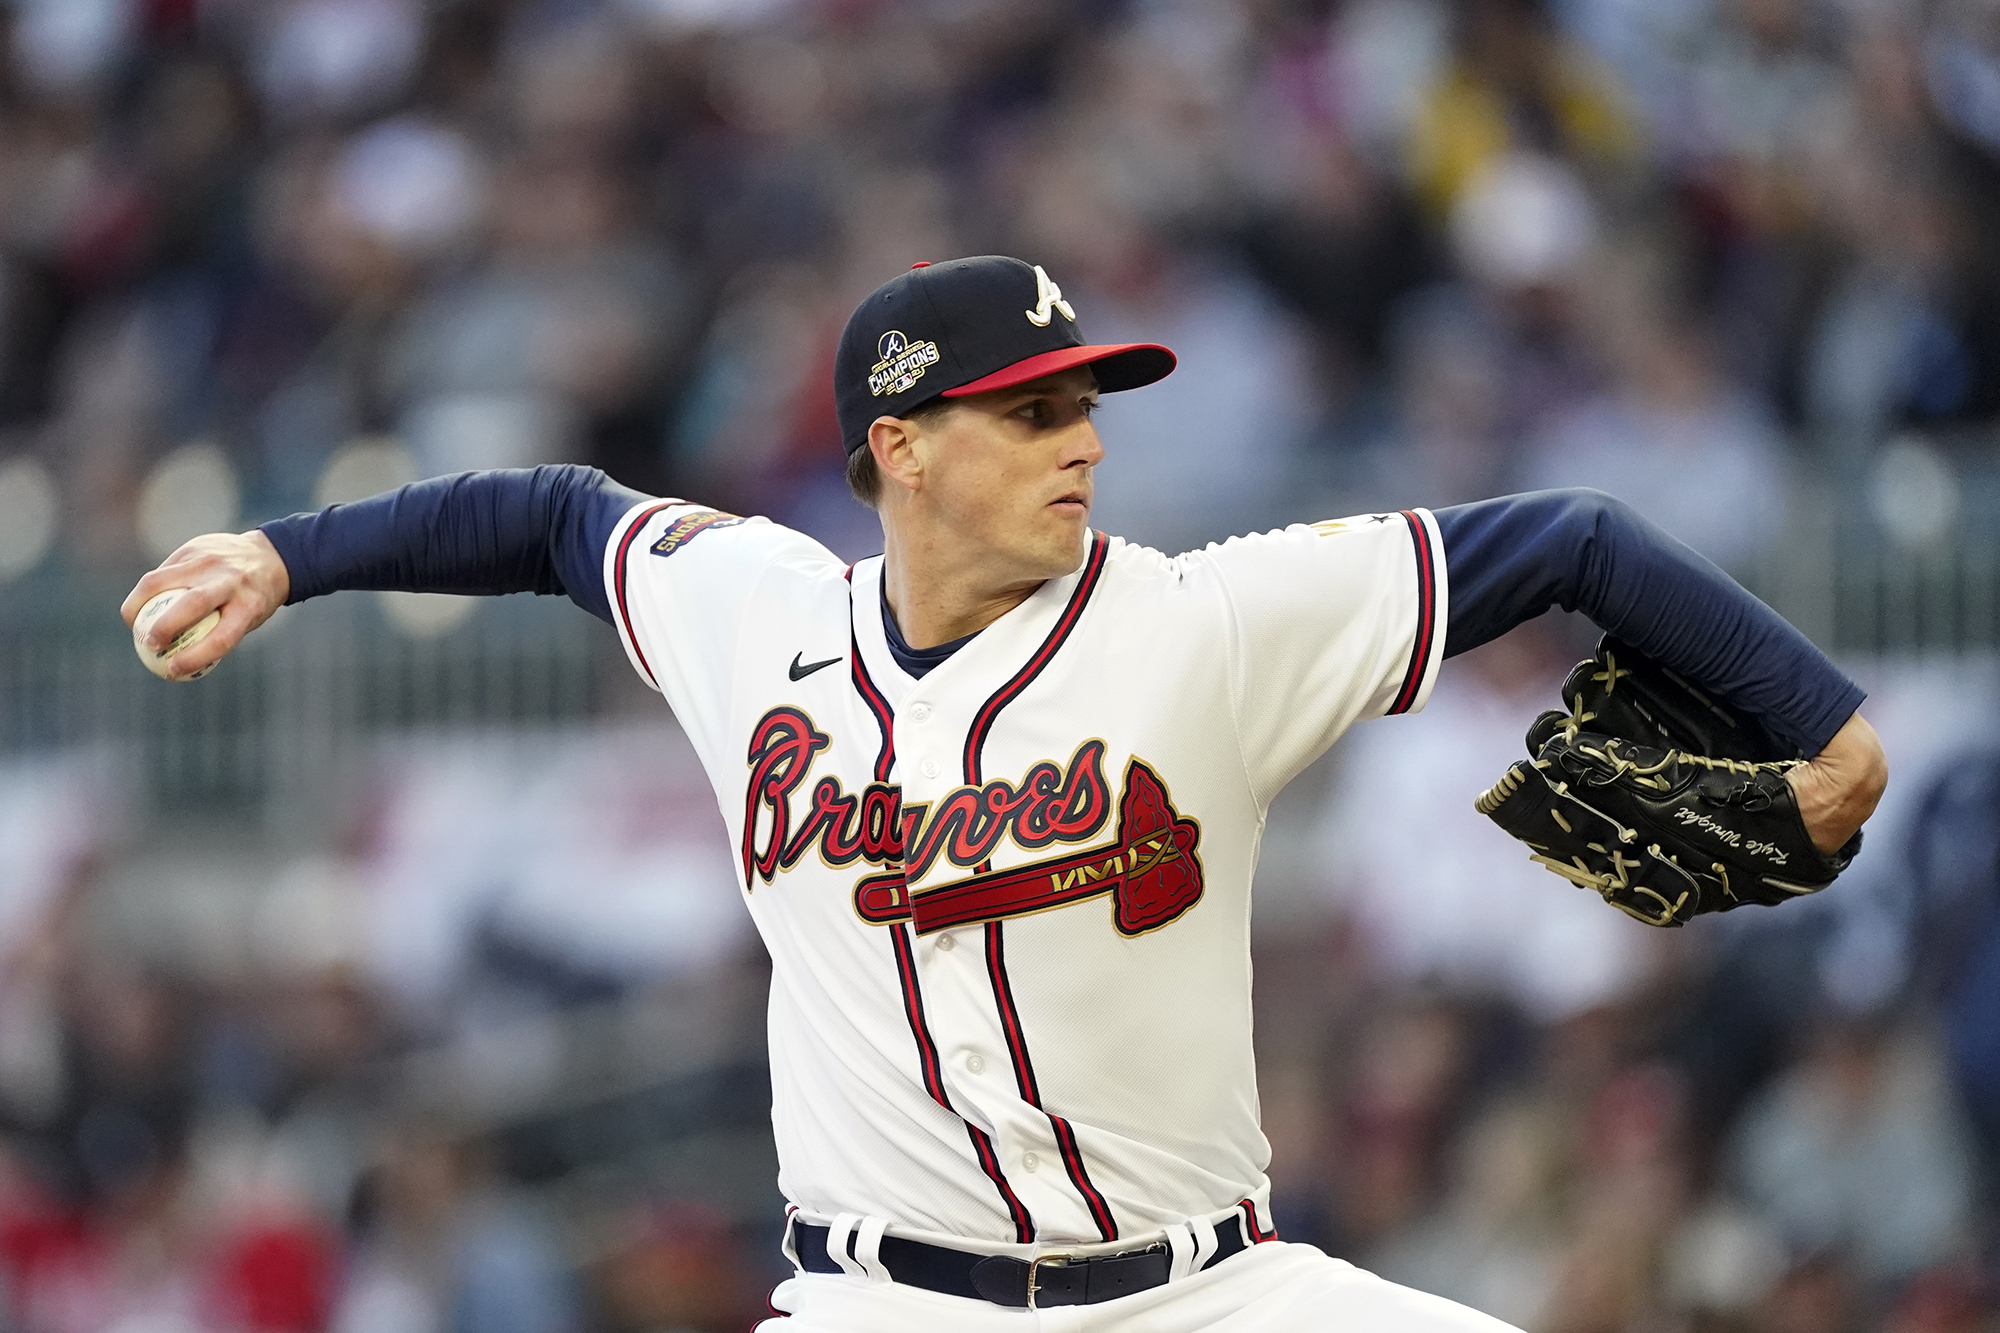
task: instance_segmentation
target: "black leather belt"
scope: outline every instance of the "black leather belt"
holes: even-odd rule
[[[1086,1257],[1047,1255],[1031,1260],[1002,1255],[980,1255],[884,1234],[878,1246],[879,1261],[895,1282],[1016,1308],[1030,1308],[1093,1304],[1140,1292],[1168,1282],[1173,1254],[1164,1240],[1137,1251]],[[795,1251],[804,1271],[827,1274],[846,1272],[826,1251],[830,1228],[793,1220],[791,1224]],[[1246,1248],[1241,1213],[1215,1227],[1217,1247],[1202,1268],[1211,1267]],[[848,1234],[848,1257],[854,1257],[855,1233]]]

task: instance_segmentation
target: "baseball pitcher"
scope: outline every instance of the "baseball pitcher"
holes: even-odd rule
[[[1041,267],[994,255],[914,267],[864,299],[844,330],[833,383],[853,491],[880,514],[885,553],[849,567],[805,534],[683,500],[636,495],[589,468],[553,467],[441,477],[364,501],[191,542],[135,587],[125,617],[163,588],[192,588],[150,632],[159,645],[216,609],[220,626],[172,661],[181,676],[206,668],[281,605],[343,589],[562,593],[615,627],[634,670],[667,700],[701,756],[725,817],[745,902],[773,959],[769,1038],[789,1280],[774,1292],[771,1331],[1347,1329],[1383,1333],[1505,1328],[1487,1316],[1390,1283],[1273,1233],[1251,1046],[1250,892],[1267,808],[1278,792],[1355,721],[1422,708],[1445,660],[1557,605],[1586,612],[1614,638],[1570,680],[1567,711],[1537,720],[1529,752],[1478,804],[1555,870],[1653,925],[1817,889],[1850,859],[1887,774],[1857,688],[1798,633],[1714,568],[1605,495],[1572,490],[1302,524],[1171,556],[1090,529],[1099,395],[1142,388],[1175,367],[1164,346],[1087,344],[1072,304]]]

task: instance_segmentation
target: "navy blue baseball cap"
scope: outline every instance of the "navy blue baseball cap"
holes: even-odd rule
[[[1085,343],[1072,306],[1042,268],[1006,256],[983,256],[917,265],[880,287],[858,305],[846,325],[836,356],[834,379],[839,421],[845,448],[850,455],[866,444],[869,427],[879,415],[903,416],[932,398],[964,396],[1017,385],[1078,366],[1092,365],[1100,392],[1113,392],[1149,385],[1173,371],[1177,359],[1167,347],[1148,343],[1095,345]]]

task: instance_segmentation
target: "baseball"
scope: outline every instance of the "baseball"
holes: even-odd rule
[[[176,653],[206,637],[220,621],[220,611],[213,611],[183,632],[161,653],[154,653],[144,642],[144,635],[187,589],[168,589],[149,599],[139,611],[133,623],[133,638],[136,652],[149,671],[163,679],[195,680],[213,670],[214,663],[184,677],[175,678],[169,675],[169,663]]]

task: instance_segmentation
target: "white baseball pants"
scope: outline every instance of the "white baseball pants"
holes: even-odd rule
[[[1508,1324],[1445,1299],[1393,1284],[1308,1245],[1271,1241],[1253,1246],[1214,1267],[1139,1293],[1099,1304],[1029,1311],[846,1274],[802,1273],[776,1287],[770,1302],[784,1316],[761,1321],[754,1333],[1225,1333],[1519,1333]]]

